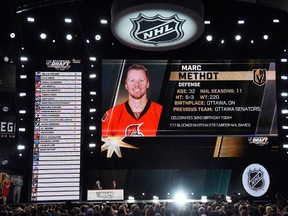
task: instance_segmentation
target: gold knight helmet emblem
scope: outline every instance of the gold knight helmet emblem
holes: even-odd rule
[[[253,72],[253,82],[259,86],[261,86],[266,83],[266,69],[254,69]]]

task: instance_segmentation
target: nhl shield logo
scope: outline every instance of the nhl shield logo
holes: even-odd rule
[[[254,69],[253,72],[253,82],[259,86],[260,86],[266,83],[266,69]]]
[[[141,13],[140,13],[138,17],[130,19],[133,25],[133,27],[130,33],[131,37],[138,42],[149,44],[157,46],[157,45],[175,42],[180,40],[184,36],[184,32],[182,28],[183,24],[186,20],[181,20],[176,14],[170,17],[164,17],[159,14],[152,17],[148,17]]]
[[[249,184],[250,188],[254,190],[258,190],[262,188],[264,185],[263,173],[260,169],[258,170],[249,171],[248,175],[249,177]]]

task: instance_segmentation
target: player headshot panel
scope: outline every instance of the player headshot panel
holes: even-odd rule
[[[102,96],[103,100],[102,109],[103,114],[102,121],[102,136],[105,137],[109,136],[128,137],[126,136],[143,137],[156,136],[159,122],[162,110],[162,106],[159,102],[163,79],[166,69],[165,64],[161,64],[149,60],[103,60],[102,69]]]

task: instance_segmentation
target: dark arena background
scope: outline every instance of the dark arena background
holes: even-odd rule
[[[275,202],[275,193],[288,197],[286,174],[288,139],[288,80],[288,52],[288,5],[286,1],[236,0],[202,0],[203,14],[198,38],[182,46],[170,48],[168,43],[174,43],[168,34],[160,37],[169,42],[157,41],[159,34],[172,28],[169,24],[183,19],[175,15],[172,21],[168,21],[161,15],[156,15],[159,30],[150,26],[144,36],[149,37],[142,48],[118,40],[112,27],[119,17],[115,15],[116,9],[123,10],[131,4],[135,8],[145,2],[150,5],[153,1],[122,1],[123,5],[113,4],[113,0],[99,1],[87,0],[47,1],[5,0],[1,2],[0,63],[0,173],[7,173],[13,182],[17,175],[23,178],[23,184],[20,203],[72,202],[76,203],[97,202],[107,202],[167,200],[172,201],[182,194],[189,201],[215,200],[215,195],[223,195],[228,198],[236,194],[239,200],[249,200],[266,203]],[[125,70],[132,64],[143,64],[149,71],[148,98],[163,106],[156,136],[142,136],[140,126],[128,129],[136,136],[104,136],[101,122],[105,120],[107,110],[128,100],[125,85]],[[143,29],[134,25],[152,22],[146,15],[141,15],[132,20],[134,27],[127,35],[139,43]],[[183,34],[187,21],[177,25],[175,40],[186,38]],[[169,5],[189,5],[192,0],[174,1],[168,0]],[[12,205],[14,184],[12,182],[7,203]],[[95,183],[98,179],[103,189],[95,190]],[[117,189],[112,188],[112,180],[117,181]],[[120,31],[126,32],[126,26],[120,26]],[[152,43],[152,49],[145,47]]]

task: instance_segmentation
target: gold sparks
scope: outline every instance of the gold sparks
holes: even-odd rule
[[[107,158],[111,158],[114,152],[120,158],[122,158],[122,155],[120,147],[125,148],[138,149],[140,148],[131,145],[122,141],[125,137],[102,137],[102,141],[105,142],[101,147],[101,152],[103,152],[107,150]]]

